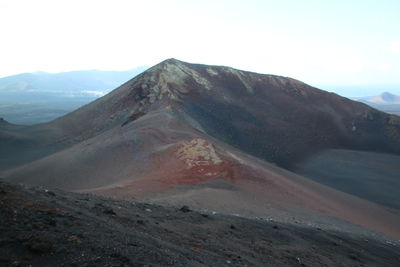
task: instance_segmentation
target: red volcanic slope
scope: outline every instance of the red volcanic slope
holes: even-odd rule
[[[334,227],[336,222],[326,216],[339,218],[349,222],[382,232],[395,237],[400,237],[400,231],[398,227],[400,212],[336,191],[289,172],[227,147],[218,147],[202,138],[196,138],[173,145],[150,157],[152,162],[151,166],[145,174],[134,179],[85,191],[89,192],[131,199],[145,199],[149,201],[177,205],[187,204],[200,209],[204,208],[224,212],[294,222]]]
[[[10,181],[80,191],[176,204],[186,203],[196,207],[246,215],[334,226],[338,219],[367,227],[400,238],[400,215],[398,211],[389,209],[331,189],[284,170],[259,158],[286,164],[322,149],[331,147],[376,149],[395,152],[400,149],[398,118],[374,110],[366,106],[310,87],[300,82],[287,78],[243,72],[231,68],[188,64],[174,60],[168,60],[156,66],[100,99],[54,122],[25,129],[21,132],[39,141],[30,146],[47,155],[19,167],[5,171],[3,175]],[[48,147],[54,147],[58,152],[50,153]]]

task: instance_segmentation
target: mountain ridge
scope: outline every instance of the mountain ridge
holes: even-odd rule
[[[68,92],[87,90],[97,90],[101,91],[113,89],[114,88],[123,82],[145,70],[147,67],[139,67],[125,71],[114,71],[92,70],[81,70],[53,73],[43,72],[23,73],[0,78],[0,93],[11,92],[27,91],[38,92],[54,92],[62,90]],[[19,83],[22,86],[18,86]]]

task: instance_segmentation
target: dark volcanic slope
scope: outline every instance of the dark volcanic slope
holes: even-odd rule
[[[304,176],[312,178],[316,181],[323,184],[340,189],[340,190],[389,207],[395,208],[400,210],[400,156],[370,152],[343,150],[326,150],[315,155],[298,164],[296,171]]]
[[[293,162],[319,150],[330,148],[355,149],[400,153],[400,121],[399,117],[388,115],[351,100],[309,86],[301,82],[289,78],[245,72],[227,68],[218,68],[201,65],[190,65],[191,70],[204,79],[202,85],[190,79],[186,80],[184,88],[191,88],[190,94],[184,96],[182,103],[185,111],[201,124],[207,133],[246,152],[282,166],[290,166]],[[206,85],[211,90],[203,90]]]
[[[41,188],[29,189],[10,185],[0,182],[0,266],[60,266],[64,265],[81,266],[398,266],[400,262],[399,243],[391,240],[375,239],[368,236],[353,235],[316,228],[298,226],[268,221],[253,220],[232,216],[215,215],[208,213],[193,211],[187,208],[176,209],[141,203],[109,199],[95,196],[51,191]]]

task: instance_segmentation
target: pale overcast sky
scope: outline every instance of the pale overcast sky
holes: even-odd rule
[[[0,77],[25,72],[40,71],[55,72],[88,69],[121,70],[145,65],[151,66],[167,58],[173,57],[184,61],[208,64],[226,65],[241,69],[293,77],[323,89],[367,87],[380,91],[389,90],[400,95],[400,0],[264,0],[154,0],[132,1],[114,0],[110,1],[70,0],[0,0]]]

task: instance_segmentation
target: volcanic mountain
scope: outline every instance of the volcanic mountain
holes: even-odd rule
[[[376,96],[358,97],[354,97],[353,99],[361,102],[371,106],[372,107],[390,114],[400,115],[400,96],[393,94],[389,92],[385,92],[381,94]]]
[[[101,98],[67,115],[49,123],[25,127],[0,122],[0,145],[2,176],[11,182],[61,188],[65,190],[87,192],[126,198],[173,204],[185,203],[199,209],[209,209],[230,213],[279,219],[283,221],[311,223],[337,228],[342,220],[399,237],[400,212],[396,209],[399,199],[395,186],[400,182],[391,172],[398,173],[400,146],[400,117],[378,111],[363,104],[309,86],[291,78],[240,71],[229,67],[190,64],[173,59],[169,59],[153,67]],[[379,190],[389,186],[385,183],[365,181],[353,173],[343,175],[343,170],[331,168],[333,172],[342,176],[338,186],[331,177],[314,175],[324,165],[314,163],[317,156],[324,163],[329,162],[331,153],[339,152],[346,156],[357,152],[356,162],[371,162],[371,155],[389,155],[392,160],[373,167],[393,185],[387,193]],[[318,183],[291,172],[308,172]],[[354,186],[368,189],[367,193],[354,190]],[[352,181],[347,187],[343,179]],[[368,194],[373,189],[375,194]]]
[[[375,96],[358,98],[359,101],[367,103],[376,104],[388,104],[386,105],[393,104],[400,104],[400,96],[395,95],[389,92],[383,92],[382,94]]]

